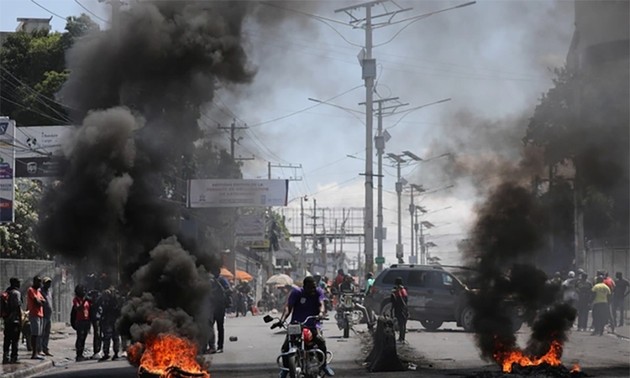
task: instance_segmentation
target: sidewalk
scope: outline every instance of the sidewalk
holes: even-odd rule
[[[54,357],[47,357],[43,360],[34,360],[30,359],[31,353],[27,350],[25,342],[20,344],[18,352],[18,358],[19,364],[14,364],[0,365],[0,377],[5,378],[20,378],[29,377],[44,371],[55,366],[60,366],[74,361],[75,354],[74,345],[76,337],[76,332],[69,326],[67,326],[63,323],[53,323],[49,343],[49,348]],[[91,335],[89,335],[87,344],[91,346]]]

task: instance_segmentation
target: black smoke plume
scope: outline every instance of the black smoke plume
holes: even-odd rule
[[[219,267],[219,259],[210,239],[207,245],[184,245],[179,228],[185,194],[185,179],[194,177],[191,161],[195,145],[201,134],[198,122],[201,108],[213,99],[216,86],[234,86],[250,82],[256,71],[249,66],[241,37],[242,24],[251,6],[248,2],[145,1],[131,3],[129,8],[122,10],[110,29],[89,35],[77,42],[66,55],[70,76],[59,94],[60,98],[73,109],[76,131],[63,148],[70,165],[63,177],[48,190],[42,203],[37,233],[44,248],[83,264],[88,269],[104,270],[117,275],[121,284],[129,288],[129,302],[123,307],[122,332],[141,343],[150,333],[171,332],[204,343],[210,304],[208,297],[209,272]]]

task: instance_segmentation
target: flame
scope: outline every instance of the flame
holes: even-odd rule
[[[197,353],[197,346],[192,342],[186,339],[170,334],[161,334],[156,337],[147,340],[146,344],[138,343],[131,345],[128,349],[128,360],[133,364],[151,373],[165,378],[169,378],[174,367],[189,373],[197,375],[198,373],[201,377],[210,378],[210,375],[204,371],[196,359]]]
[[[499,346],[494,354],[495,361],[496,361],[501,365],[503,373],[508,373],[512,371],[512,365],[515,364],[522,366],[537,366],[543,364],[547,364],[551,366],[561,366],[561,358],[563,347],[561,342],[553,340],[547,353],[540,357],[529,356],[524,354],[520,349],[506,349]]]
[[[581,368],[578,363],[574,364],[571,370],[570,369],[570,373],[577,373],[581,372]]]

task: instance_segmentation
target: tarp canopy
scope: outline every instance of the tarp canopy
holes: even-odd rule
[[[252,276],[248,273],[246,271],[240,270],[236,270],[236,279],[241,281],[245,281],[248,282],[253,280],[253,276]]]
[[[221,276],[229,280],[230,280],[234,279],[234,275],[227,269],[228,268],[222,267],[220,272],[220,276]]]

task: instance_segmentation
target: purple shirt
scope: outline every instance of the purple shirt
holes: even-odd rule
[[[316,288],[316,294],[312,295],[306,295],[303,288],[298,287],[293,289],[290,294],[288,300],[288,305],[293,308],[292,315],[292,322],[302,322],[309,316],[318,315],[320,311],[320,303],[325,300],[325,294],[321,288]],[[315,327],[320,328],[321,324],[313,319],[310,319],[306,326],[313,329]]]

